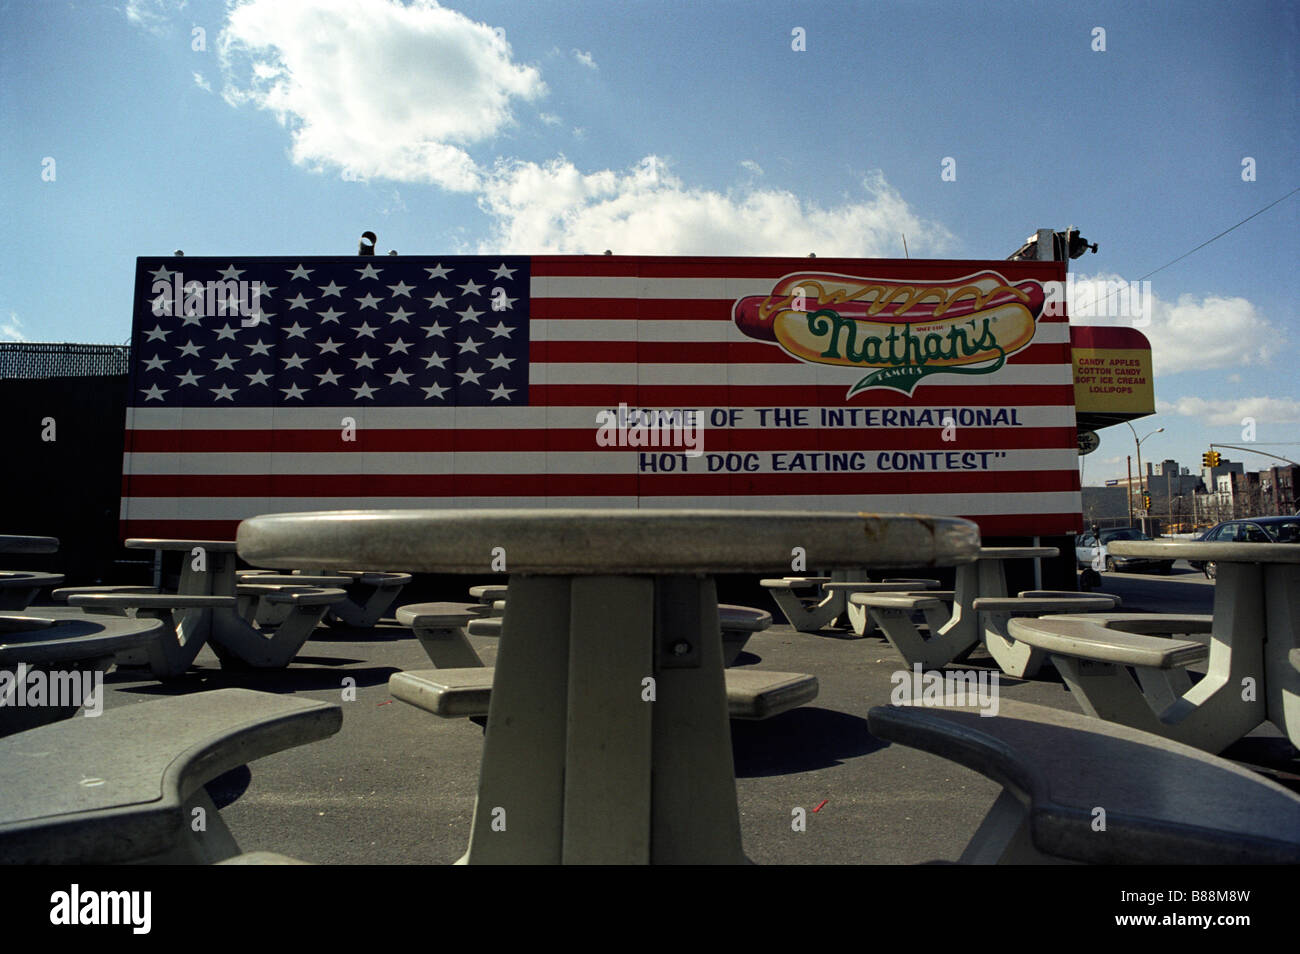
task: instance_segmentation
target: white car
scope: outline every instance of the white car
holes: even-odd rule
[[[1148,557],[1126,557],[1112,556],[1107,553],[1107,544],[1114,541],[1147,540],[1152,539],[1136,527],[1102,529],[1097,536],[1088,531],[1076,537],[1076,561],[1080,568],[1089,568],[1098,572],[1111,572],[1128,569],[1158,573],[1168,575],[1172,570],[1174,561],[1156,559]]]

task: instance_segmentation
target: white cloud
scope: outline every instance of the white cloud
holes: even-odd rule
[[[10,311],[7,320],[0,320],[0,340],[11,341],[25,341],[29,340],[21,330],[22,322],[15,311]]]
[[[387,216],[396,213],[403,213],[408,211],[407,205],[398,190],[393,190],[390,194],[389,200],[384,207],[380,209],[380,214]]]
[[[742,160],[739,165],[741,169],[753,176],[760,176],[764,174],[762,167],[755,161],[751,160]]]
[[[134,24],[157,34],[162,33],[171,15],[186,8],[188,0],[127,0],[124,11],[129,21]]]
[[[482,251],[508,249],[555,252],[591,252],[611,248],[621,254],[821,255],[873,256],[895,253],[899,231],[905,231],[918,247],[939,248],[952,239],[942,227],[919,218],[878,171],[864,178],[865,199],[827,208],[802,200],[790,192],[772,189],[740,188],[725,193],[688,187],[668,170],[663,160],[651,155],[623,172],[582,173],[569,160],[557,159],[543,165],[530,162],[501,162],[485,179],[480,205],[495,221],[494,235],[482,245]]]
[[[207,92],[211,92],[212,88],[210,82],[204,77],[202,73],[196,71],[193,73],[193,77],[195,85]]]
[[[428,184],[476,195],[492,226],[484,250],[547,251],[600,251],[673,254],[897,255],[901,231],[918,250],[939,251],[952,240],[945,228],[920,218],[877,171],[864,177],[862,194],[823,208],[782,189],[755,187],[761,168],[750,159],[741,164],[748,181],[723,191],[691,187],[670,173],[663,159],[649,154],[622,171],[583,172],[562,156],[542,164],[507,158],[481,164],[467,150],[490,140],[513,122],[513,104],[540,98],[547,90],[537,69],[516,63],[502,32],[428,0],[414,0],[406,7],[391,0],[242,0],[231,7],[219,43],[227,101],[272,111],[291,133],[293,161],[308,168],[336,171],[346,180]],[[574,49],[571,54],[594,68],[592,56]],[[542,123],[560,122],[550,113],[541,113]],[[588,131],[579,126],[571,134],[581,141]]]
[[[598,68],[591,53],[574,49],[571,51],[575,60],[580,64],[593,70],[597,70]]]
[[[539,115],[539,119],[545,124],[551,126],[559,125],[562,121],[560,117],[554,114],[544,112]]]
[[[408,6],[385,0],[247,0],[231,9],[220,43],[221,60],[229,79],[223,95],[233,104],[249,103],[274,113],[292,133],[292,160],[310,168],[340,167],[362,177],[432,183],[458,192],[477,188],[479,171],[464,147],[487,140],[512,123],[511,102],[538,98],[546,91],[536,68],[515,63],[503,35],[431,0],[417,0]]]
[[[1197,397],[1183,397],[1172,403],[1163,403],[1161,410],[1170,411],[1185,416],[1199,419],[1203,425],[1241,427],[1244,418],[1253,418],[1260,429],[1272,425],[1294,425],[1300,422],[1300,402],[1292,399],[1260,396],[1210,400]]]
[[[1185,294],[1173,302],[1162,300],[1148,281],[1147,289],[1134,285],[1131,299],[1138,303],[1149,298],[1149,323],[1136,322],[1132,317],[1101,317],[1086,314],[1090,302],[1095,312],[1114,311],[1123,305],[1124,295],[1115,294],[1121,282],[1128,292],[1131,283],[1114,274],[1073,275],[1073,294],[1069,296],[1069,312],[1077,325],[1136,326],[1152,344],[1153,372],[1158,376],[1191,370],[1205,370],[1268,363],[1281,337],[1279,331],[1262,316],[1251,302],[1244,298],[1208,295],[1201,298]]]

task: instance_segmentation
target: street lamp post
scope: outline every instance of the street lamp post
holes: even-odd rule
[[[1140,493],[1146,493],[1147,489],[1141,456],[1140,446],[1143,441],[1155,434],[1163,432],[1164,428],[1161,427],[1139,439],[1138,438],[1135,430],[1130,422],[1126,421],[1135,439],[1139,469],[1139,487]]]

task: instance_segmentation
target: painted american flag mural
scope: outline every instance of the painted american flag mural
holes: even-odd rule
[[[986,535],[1048,535],[1077,531],[1081,509],[1068,320],[1043,289],[1064,279],[1064,263],[590,256],[350,256],[346,257],[140,258],[137,267],[121,522],[122,535],[232,539],[239,520],[259,513],[364,508],[545,506],[611,506],[853,510],[957,515],[976,520]],[[689,413],[700,426],[698,456],[676,447],[600,441],[600,414],[620,408]]]

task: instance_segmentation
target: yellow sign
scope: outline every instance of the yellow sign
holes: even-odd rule
[[[1141,415],[1155,413],[1150,347],[1143,335],[1131,329],[1075,327],[1072,331],[1074,379],[1076,411],[1080,413],[1125,414]]]

